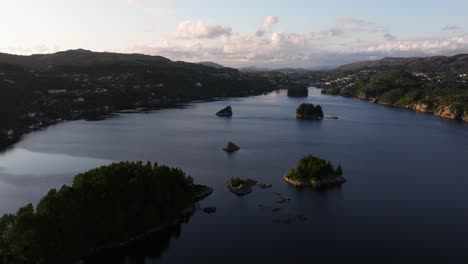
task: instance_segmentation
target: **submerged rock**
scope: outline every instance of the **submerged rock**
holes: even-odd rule
[[[227,106],[227,107],[221,110],[216,113],[217,116],[226,117],[231,117],[233,115],[232,108],[231,106]]]
[[[234,152],[240,150],[240,147],[239,147],[232,142],[228,142],[228,143],[223,149],[224,151],[229,152]]]

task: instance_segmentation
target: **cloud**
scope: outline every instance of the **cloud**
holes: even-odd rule
[[[231,27],[224,26],[216,24],[209,24],[202,21],[199,21],[195,23],[190,21],[184,21],[179,24],[175,31],[172,35],[174,39],[211,39],[219,37],[225,35],[230,35],[232,31]]]
[[[441,37],[437,38],[410,39],[406,40],[387,39],[382,42],[370,46],[361,51],[365,52],[377,54],[382,54],[390,56],[416,56],[439,55],[454,55],[460,53],[464,53],[468,51],[468,33],[467,35],[463,35],[446,38]]]
[[[279,18],[275,16],[270,16],[266,17],[264,22],[260,28],[261,29],[257,30],[256,35],[260,37],[262,36],[272,29],[275,24],[279,23]]]

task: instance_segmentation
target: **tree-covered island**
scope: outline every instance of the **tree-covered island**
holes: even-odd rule
[[[346,182],[345,178],[343,176],[341,165],[337,165],[336,170],[331,164],[331,163],[319,158],[310,155],[303,158],[298,162],[297,166],[288,173],[284,178],[288,183],[297,187],[307,187],[320,188],[338,185],[340,185]]]
[[[297,108],[296,113],[296,117],[299,119],[318,119],[320,120],[324,118],[323,110],[322,109],[320,105],[313,106],[315,105],[313,104],[303,103]]]
[[[137,162],[122,162],[91,170],[75,177],[71,186],[64,186],[59,190],[51,189],[35,208],[30,204],[19,209],[16,214],[8,214],[0,218],[0,263],[73,263],[83,257],[105,248],[121,244],[139,238],[188,218],[192,213],[196,202],[210,194],[212,190],[208,187],[194,184],[193,179],[185,174],[182,170],[156,164]]]

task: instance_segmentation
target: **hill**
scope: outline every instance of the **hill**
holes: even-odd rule
[[[220,64],[215,63],[213,62],[207,61],[205,62],[199,62],[199,64],[209,67],[211,67],[219,69],[226,68],[226,67]]]
[[[373,69],[374,68],[397,68],[406,70],[412,72],[418,72],[422,71],[427,72],[468,72],[468,54],[461,54],[449,57],[441,56],[418,58],[393,58],[389,57],[380,60],[360,62],[343,65],[336,69],[339,71],[350,71],[361,70],[367,68]]]

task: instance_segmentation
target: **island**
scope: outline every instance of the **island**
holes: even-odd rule
[[[239,196],[242,196],[248,194],[252,191],[252,187],[256,185],[257,183],[256,181],[249,179],[243,179],[236,177],[238,178],[232,178],[228,181],[227,185],[229,190]]]
[[[293,87],[289,87],[288,90],[287,95],[290,97],[307,97],[308,95],[308,88],[304,86],[295,86]]]
[[[234,152],[240,150],[240,147],[239,147],[235,144],[232,142],[228,142],[228,143],[223,149],[224,151],[229,152]]]
[[[314,106],[314,104],[303,103],[297,108],[296,113],[296,117],[299,119],[315,119],[320,120],[324,118],[324,116],[323,111],[320,105]]]
[[[232,108],[231,106],[227,106],[227,107],[217,112],[216,115],[222,117],[231,117],[233,115]]]
[[[16,214],[7,214],[0,218],[0,263],[74,263],[83,257],[91,255],[104,249],[119,247],[146,237],[153,233],[187,220],[194,212],[196,202],[210,194],[213,190],[205,186],[194,184],[192,178],[179,169],[157,164],[138,162],[121,162],[91,170],[75,176],[71,185],[51,190],[42,198],[35,208],[30,204],[19,209]]]
[[[311,155],[310,155],[303,158],[298,162],[297,166],[288,173],[284,178],[288,183],[296,187],[305,187],[322,188],[335,186],[340,185],[346,182],[346,180],[343,176],[341,165],[338,165],[335,170],[330,162],[324,160]]]

